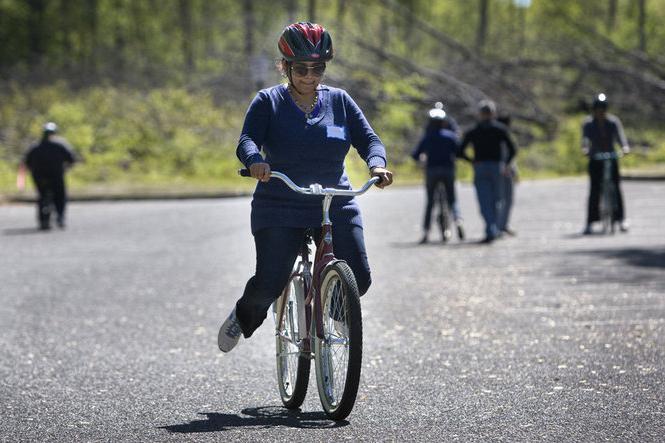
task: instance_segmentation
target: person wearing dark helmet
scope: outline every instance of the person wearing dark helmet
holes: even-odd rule
[[[588,202],[587,221],[583,234],[587,235],[592,234],[592,224],[600,219],[599,207],[600,199],[600,190],[603,177],[603,160],[597,160],[593,158],[596,153],[615,152],[615,143],[619,144],[623,154],[629,154],[630,148],[622,124],[618,117],[607,113],[608,105],[607,95],[601,93],[596,96],[592,103],[592,114],[585,119],[582,128],[582,152],[589,157],[588,171],[590,180],[590,188]],[[620,177],[617,159],[611,159],[611,165],[612,181],[615,187],[617,202],[614,213],[612,217],[614,221],[619,221],[621,232],[627,232],[628,226],[625,220],[624,204],[620,186]]]
[[[63,138],[56,135],[58,128],[54,122],[48,122],[43,127],[43,134],[40,143],[31,146],[25,154],[22,162],[30,170],[38,195],[37,205],[39,226],[42,230],[50,230],[51,210],[51,205],[55,206],[56,214],[56,223],[61,228],[65,228],[65,212],[67,200],[66,188],[64,176],[66,171],[75,161],[75,157],[67,141]]]
[[[280,294],[286,284],[307,229],[321,227],[321,202],[292,192],[278,180],[269,180],[271,169],[285,173],[299,185],[304,186],[317,182],[326,187],[351,188],[344,166],[344,160],[352,144],[367,164],[370,174],[381,178],[377,185],[381,188],[392,184],[392,173],[386,169],[386,150],[357,105],[346,91],[320,83],[327,64],[334,55],[331,35],[321,25],[302,22],[286,26],[278,42],[278,48],[282,56],[279,67],[287,82],[258,92],[248,109],[237,148],[237,156],[258,182],[252,199],[251,228],[255,241],[257,259],[255,273],[249,280],[241,297],[219,331],[218,344],[221,351],[228,352],[237,344],[241,334],[247,339],[261,325],[271,304]],[[364,242],[361,214],[354,198],[339,198],[333,200],[330,212],[333,223],[333,244],[335,255],[348,263],[355,275],[360,293],[364,294],[371,284],[370,271]]]
[[[434,107],[428,111],[428,123],[423,137],[411,155],[414,160],[419,161],[424,157],[426,163],[425,170],[425,184],[427,200],[423,224],[423,235],[420,244],[428,243],[431,224],[431,216],[435,202],[435,192],[438,185],[442,184],[446,195],[446,202],[456,224],[458,237],[460,240],[464,239],[464,231],[460,212],[455,190],[455,161],[458,148],[457,123],[444,111],[442,102],[437,102]],[[443,240],[446,241],[451,235],[443,225]]]

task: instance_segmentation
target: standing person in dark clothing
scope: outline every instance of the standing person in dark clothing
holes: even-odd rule
[[[51,205],[55,205],[57,225],[63,229],[65,225],[66,190],[64,176],[66,169],[74,163],[75,159],[70,146],[65,139],[56,136],[58,128],[54,122],[44,124],[42,140],[38,144],[31,146],[24,156],[23,162],[31,172],[32,177],[39,194],[37,203],[39,227],[44,230],[50,229]]]
[[[592,106],[592,114],[585,119],[582,129],[582,149],[584,154],[589,157],[588,169],[590,180],[590,190],[588,202],[587,222],[583,234],[588,235],[592,233],[592,223],[600,220],[599,207],[600,191],[603,174],[603,160],[593,160],[593,154],[615,152],[615,143],[619,144],[623,153],[627,154],[631,151],[624,132],[622,124],[618,117],[607,113],[608,103],[606,95],[601,93],[594,100]],[[623,199],[620,187],[620,177],[617,158],[611,160],[612,181],[615,187],[617,203],[612,219],[619,222],[621,232],[627,232],[628,228],[625,218]]]
[[[506,161],[505,170],[502,181],[503,181],[503,204],[501,208],[498,226],[501,234],[506,234],[514,237],[517,233],[509,227],[510,214],[512,209],[515,182],[517,182],[517,168],[513,157],[513,161],[509,162]],[[507,130],[510,130],[511,117],[508,115],[498,116],[497,121],[503,124]],[[507,160],[508,154],[508,149],[505,143],[503,145],[503,155],[505,160]]]
[[[455,163],[458,146],[458,137],[452,124],[458,125],[444,112],[442,102],[437,102],[434,109],[429,110],[429,120],[425,134],[411,155],[414,160],[419,161],[424,156],[426,160],[425,177],[427,200],[423,224],[424,235],[419,243],[423,244],[428,242],[428,236],[431,224],[431,216],[435,201],[435,191],[441,183],[445,190],[447,204],[457,227],[457,232],[460,239],[464,239],[464,232],[458,203],[456,199],[455,186]],[[444,242],[450,236],[449,231],[442,232]],[[447,229],[442,226],[442,230]]]
[[[495,120],[496,107],[493,101],[484,100],[479,103],[479,121],[476,126],[465,134],[460,147],[460,157],[473,163],[474,171],[474,183],[482,216],[485,222],[485,237],[482,243],[490,243],[498,237],[500,233],[498,225],[503,195],[502,190],[502,176],[506,173],[505,164],[511,162],[516,153],[516,148],[505,126]],[[465,150],[469,144],[473,145],[474,153],[473,160],[467,156]],[[504,160],[502,152],[504,143],[508,151],[507,156]]]

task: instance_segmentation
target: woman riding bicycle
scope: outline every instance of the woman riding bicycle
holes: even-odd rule
[[[309,229],[321,227],[321,199],[292,193],[283,182],[269,179],[271,169],[285,173],[301,187],[317,182],[326,187],[351,188],[344,166],[344,160],[352,144],[369,167],[371,175],[381,177],[377,186],[382,188],[392,183],[392,173],[386,169],[386,154],[384,145],[368,123],[359,107],[344,90],[320,84],[328,61],[334,57],[331,35],[321,25],[303,22],[286,26],[277,44],[282,56],[278,67],[288,82],[259,91],[248,108],[236,155],[259,182],[252,197],[251,228],[256,248],[256,272],[247,283],[243,294],[220,330],[218,340],[220,350],[227,353],[237,344],[241,333],[247,339],[262,324],[273,301],[278,298],[286,284],[306,233]],[[365,248],[360,210],[354,199],[341,197],[334,200],[329,212],[333,223],[333,244],[335,256],[346,261],[356,277],[360,294],[364,294],[371,284],[370,271]]]

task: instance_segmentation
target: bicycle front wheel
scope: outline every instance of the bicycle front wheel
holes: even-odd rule
[[[362,349],[362,320],[358,289],[355,278],[349,266],[344,262],[336,262],[327,269],[322,277],[321,292],[323,339],[315,337],[315,363],[319,396],[324,410],[329,417],[335,420],[341,420],[347,417],[353,408],[356,399],[361,371]]]
[[[308,385],[310,370],[310,359],[308,355],[303,355],[301,351],[301,342],[306,336],[305,332],[306,328],[303,324],[305,306],[304,305],[304,287],[302,277],[296,275],[290,279],[286,291],[274,304],[276,331],[276,360],[278,385],[281,398],[285,407],[291,409],[299,408],[304,401]],[[277,317],[282,305],[281,320]]]
[[[611,190],[609,184],[605,183],[602,190],[601,196],[600,207],[599,211],[602,228],[602,231],[605,235],[609,232],[612,226],[612,199]]]

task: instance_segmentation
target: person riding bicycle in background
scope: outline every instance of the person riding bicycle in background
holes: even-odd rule
[[[39,143],[31,146],[26,152],[23,158],[21,167],[26,166],[30,171],[39,196],[37,201],[38,219],[40,229],[45,230],[50,229],[51,205],[55,206],[57,216],[56,223],[61,228],[65,228],[65,212],[67,200],[66,186],[64,176],[66,171],[76,160],[71,147],[64,138],[56,136],[58,128],[54,122],[48,122],[43,127],[42,139]]]
[[[582,126],[582,152],[589,157],[588,171],[590,180],[590,188],[588,201],[587,222],[583,232],[586,236],[592,233],[592,224],[600,219],[599,203],[601,186],[603,178],[603,160],[597,160],[593,158],[594,154],[615,152],[615,142],[620,145],[623,154],[629,154],[630,148],[622,124],[618,117],[607,112],[609,103],[606,95],[602,93],[597,95],[592,104],[592,114],[585,119]],[[615,186],[617,202],[615,212],[612,216],[613,221],[619,221],[621,232],[626,232],[628,228],[625,218],[623,199],[620,187],[620,177],[617,159],[611,159],[612,182]]]
[[[281,181],[269,179],[271,169],[285,173],[300,187],[316,182],[326,187],[352,189],[344,167],[344,160],[352,144],[367,164],[371,175],[381,177],[377,186],[382,188],[392,183],[392,173],[386,169],[386,149],[358,106],[345,90],[320,84],[327,64],[333,57],[332,37],[320,24],[301,22],[288,25],[282,33],[277,45],[282,56],[278,67],[289,82],[258,91],[247,112],[237,148],[237,156],[258,182],[253,196],[251,216],[251,228],[256,248],[256,272],[247,283],[243,294],[220,329],[218,340],[220,350],[227,353],[237,344],[241,333],[247,339],[262,324],[273,301],[279,297],[288,280],[307,230],[313,228],[319,233],[321,222],[321,202],[319,198],[294,193]],[[346,261],[354,273],[360,294],[364,294],[371,284],[370,269],[364,242],[361,214],[355,199],[347,197],[333,199],[330,214],[333,224],[333,246],[336,257]]]
[[[459,239],[464,239],[464,233],[461,216],[455,190],[455,164],[458,148],[457,123],[444,111],[442,102],[437,102],[434,107],[428,111],[428,123],[423,137],[411,155],[414,160],[421,161],[421,157],[425,157],[426,164],[425,171],[425,183],[427,199],[423,224],[423,236],[420,242],[422,244],[427,243],[431,222],[431,216],[435,201],[435,192],[440,183],[445,189],[447,203],[456,225]]]
[[[474,128],[465,133],[460,148],[460,157],[473,163],[474,173],[474,183],[482,216],[485,222],[485,237],[482,243],[491,243],[501,234],[498,226],[503,196],[502,178],[507,173],[506,164],[510,164],[516,154],[516,148],[505,126],[495,120],[496,106],[491,100],[483,100],[478,104],[479,116],[479,121]],[[474,153],[473,160],[467,156],[465,150],[469,144],[473,145]],[[503,153],[504,146],[508,151],[505,157]]]

